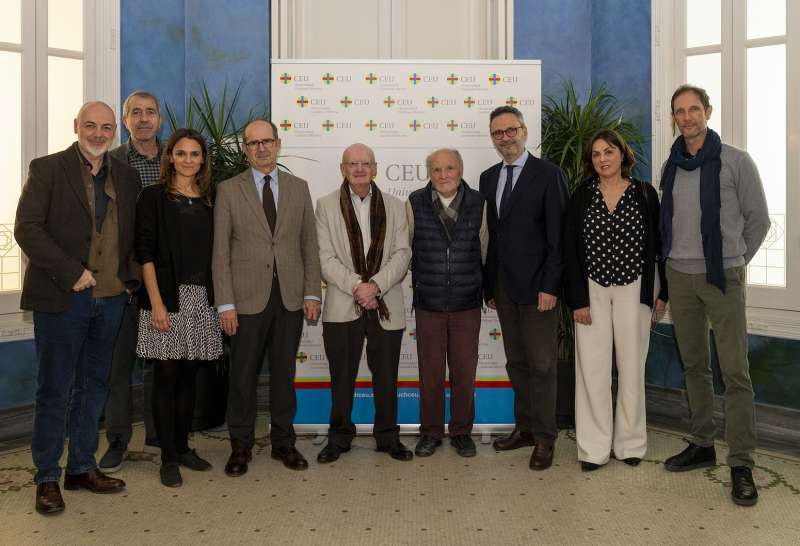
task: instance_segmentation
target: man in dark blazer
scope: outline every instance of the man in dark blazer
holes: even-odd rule
[[[277,165],[280,142],[275,125],[266,119],[254,119],[243,128],[244,147],[251,168],[219,185],[215,205],[214,240],[212,262],[215,299],[222,329],[231,337],[231,357],[227,420],[232,450],[224,471],[230,476],[240,476],[247,472],[254,440],[257,377],[267,353],[270,375],[271,456],[293,470],[307,469],[307,461],[295,447],[294,419],[296,411],[296,399],[294,386],[296,354],[302,331],[303,318],[314,321],[320,317],[321,275],[314,211],[307,182],[279,169]]]
[[[563,267],[561,241],[562,219],[566,208],[567,194],[565,175],[557,166],[533,156],[524,148],[528,133],[521,112],[515,108],[504,106],[495,109],[490,115],[490,132],[493,144],[504,160],[481,173],[479,190],[487,200],[490,238],[484,277],[484,295],[488,306],[498,311],[507,361],[506,368],[514,390],[515,428],[509,436],[496,439],[493,445],[498,450],[507,450],[536,445],[530,460],[530,469],[543,470],[551,466],[557,430],[556,423],[556,360],[558,320],[557,299],[561,289]]]
[[[103,102],[89,102],[81,108],[74,122],[78,141],[64,151],[33,160],[18,205],[14,236],[28,258],[20,308],[33,311],[34,335],[39,366],[32,443],[33,462],[37,468],[36,511],[45,514],[61,512],[65,508],[58,482],[62,472],[58,462],[63,452],[68,411],[69,452],[64,481],[65,489],[87,489],[96,493],[111,493],[123,490],[125,482],[108,477],[98,470],[94,455],[98,444],[97,427],[104,403],[115,338],[126,301],[139,284],[140,270],[134,259],[134,231],[136,199],[141,186],[138,171],[106,154],[116,132],[115,113]]]

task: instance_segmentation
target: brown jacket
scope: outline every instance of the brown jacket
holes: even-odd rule
[[[307,182],[283,171],[278,173],[278,202],[275,234],[271,233],[250,168],[242,173],[220,184],[217,189],[214,211],[214,239],[212,261],[215,305],[234,304],[239,314],[257,314],[264,310],[269,299],[273,280],[273,263],[277,263],[277,271],[283,305],[291,312],[302,308],[304,296],[321,296],[321,274],[314,212]]]
[[[88,262],[93,222],[81,173],[82,166],[73,144],[67,150],[32,160],[30,165],[28,178],[23,188],[17,210],[14,235],[19,245],[28,257],[20,305],[22,309],[47,312],[61,312],[69,307],[73,286],[80,277]],[[137,196],[141,186],[138,171],[110,156],[118,213],[119,261],[117,276],[130,290],[136,289],[140,281],[140,268],[134,259],[135,210]]]

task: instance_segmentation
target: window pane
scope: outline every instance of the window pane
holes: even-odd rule
[[[78,111],[83,102],[83,60],[63,58],[50,56],[48,62],[48,154],[63,150],[76,140],[73,122]]]
[[[749,283],[762,285],[785,287],[785,246],[787,181],[786,176],[787,151],[786,110],[787,97],[786,90],[786,46],[784,44],[747,49],[747,149],[758,167],[766,195],[772,223],[770,231],[758,254],[749,267]]]
[[[0,42],[21,43],[21,0],[0,0],[0,13],[2,13],[2,17],[0,17]]]
[[[713,110],[708,125],[710,127],[724,138],[721,125],[723,112],[721,74],[721,53],[687,56],[686,61],[686,82],[704,88],[708,93]]]
[[[686,0],[686,47],[694,47],[721,44],[721,0]]]
[[[48,0],[48,47],[79,51],[83,51],[83,0]]]
[[[747,0],[747,39],[751,39],[774,36],[784,35],[786,32],[786,0]]]
[[[0,292],[20,290],[20,251],[13,238],[13,228],[17,204],[22,184],[21,175],[21,142],[22,138],[21,107],[21,54],[13,52],[0,52],[0,72],[5,80],[0,88],[0,103],[4,108],[4,130],[0,132]]]

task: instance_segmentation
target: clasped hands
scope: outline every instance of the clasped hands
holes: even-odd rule
[[[380,290],[377,284],[373,281],[361,282],[355,285],[352,290],[352,294],[357,303],[363,308],[368,310],[377,309],[378,305],[378,297]]]

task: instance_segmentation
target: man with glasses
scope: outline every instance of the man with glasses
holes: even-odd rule
[[[138,298],[134,295],[126,306],[115,344],[105,411],[105,428],[109,446],[99,463],[100,470],[110,473],[120,470],[132,433],[132,413],[131,376],[136,357],[135,351],[137,342],[139,317]],[[139,90],[129,94],[123,105],[123,122],[130,134],[130,140],[109,152],[110,156],[138,170],[143,188],[157,183],[160,175],[161,145],[158,135],[162,122],[159,102],[151,92]],[[143,414],[145,429],[145,446],[159,447],[152,415],[152,390],[153,380],[152,367],[149,362],[142,362],[143,395]]]
[[[496,439],[493,445],[499,451],[535,446],[528,466],[535,471],[551,467],[557,434],[556,419],[556,358],[558,321],[557,298],[561,290],[563,268],[561,240],[562,218],[565,212],[567,199],[566,179],[562,170],[553,164],[535,157],[524,148],[528,133],[521,111],[513,107],[502,106],[490,113],[490,131],[492,142],[503,160],[482,173],[480,179],[480,191],[487,200],[490,239],[484,277],[484,296],[489,307],[497,309],[507,361],[506,368],[514,390],[515,428],[509,436]]]
[[[271,456],[292,470],[305,470],[309,464],[296,448],[293,422],[296,412],[295,379],[295,360],[304,318],[313,322],[319,318],[321,293],[320,264],[313,207],[307,182],[277,168],[277,160],[281,143],[275,125],[269,120],[258,118],[249,122],[243,129],[245,152],[251,168],[219,185],[215,205],[215,228],[212,264],[215,296],[221,327],[231,340],[230,384],[228,397],[227,420],[232,450],[224,471],[230,476],[241,476],[247,472],[255,437],[257,378],[266,355],[268,360],[270,378]]]
[[[323,340],[330,368],[332,402],[328,442],[316,459],[321,463],[329,463],[338,459],[341,453],[349,451],[356,429],[351,419],[355,385],[365,339],[368,366],[372,374],[375,409],[373,432],[378,451],[387,453],[398,461],[410,461],[413,453],[400,442],[397,421],[397,378],[402,337],[405,326],[405,308],[401,282],[406,276],[411,255],[405,207],[399,199],[380,191],[373,179],[378,172],[374,152],[364,144],[353,144],[344,151],[340,167],[344,180],[339,188],[317,202],[317,228],[323,277],[327,283],[323,322]]]

